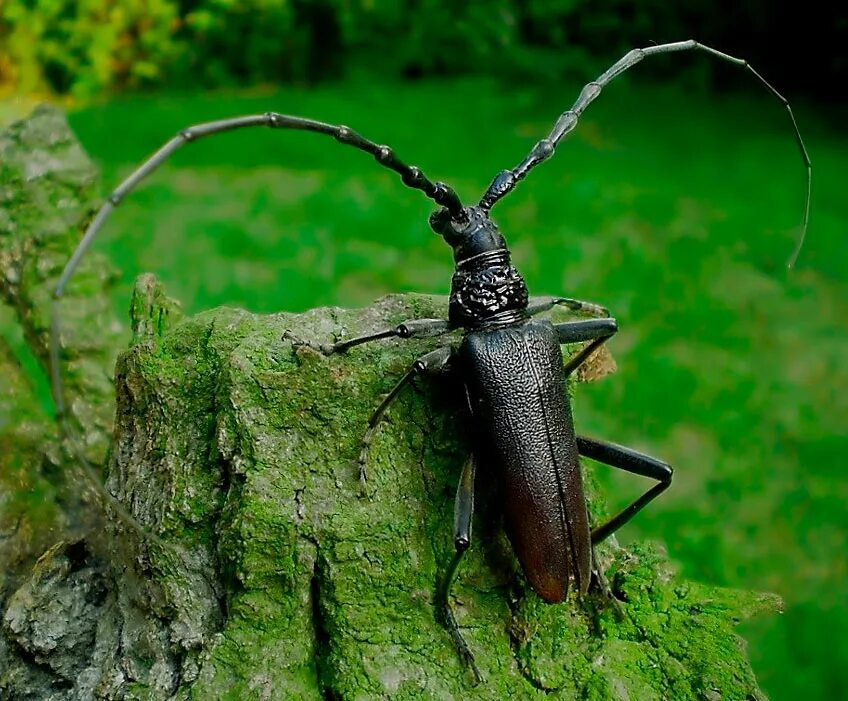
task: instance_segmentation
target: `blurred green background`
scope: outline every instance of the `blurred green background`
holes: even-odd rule
[[[815,167],[810,235],[795,270],[785,269],[802,213],[805,174],[785,111],[749,74],[700,54],[653,57],[609,86],[550,162],[537,169],[494,213],[534,294],[564,294],[602,302],[612,310],[622,329],[610,344],[621,368],[616,376],[578,391],[578,430],[660,455],[677,467],[673,488],[620,536],[661,540],[688,577],[728,586],[779,592],[787,601],[786,613],[743,626],[760,682],[774,701],[846,698],[848,686],[848,610],[846,606],[848,406],[848,239],[846,233],[848,10],[818,10],[814,3],[786,10],[763,2],[693,2],[676,9],[659,2],[470,1],[459,8],[443,1],[173,0],[5,0],[0,9],[0,121],[23,115],[37,99],[65,103],[74,129],[103,172],[104,194],[177,129],[210,119],[275,110],[349,125],[453,186],[467,202],[479,197],[497,170],[515,166],[589,81],[631,47],[693,37],[749,61],[791,100]],[[256,130],[223,135],[183,150],[114,213],[98,244],[124,272],[114,303],[124,311],[135,274],[154,270],[191,312],[230,303],[256,311],[296,311],[319,305],[361,306],[388,292],[447,293],[452,269],[449,249],[426,226],[431,204],[364,155],[317,135]],[[49,411],[47,384],[8,322],[0,330],[19,352]],[[624,504],[643,484],[600,470],[613,502]]]

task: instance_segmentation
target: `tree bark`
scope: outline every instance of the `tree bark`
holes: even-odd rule
[[[432,341],[382,341],[326,357],[305,346],[292,346],[290,336],[318,343],[390,326],[406,319],[444,316],[446,300],[422,295],[390,296],[362,310],[319,309],[300,314],[255,315],[236,309],[217,309],[184,319],[151,276],[141,276],[132,302],[133,341],[115,367],[116,409],[106,485],[140,527],[133,528],[107,510],[98,529],[51,546],[0,602],[0,697],[14,699],[466,699],[763,699],[734,626],[753,612],[778,608],[775,596],[720,589],[681,580],[656,548],[640,545],[626,550],[609,541],[598,552],[624,615],[608,602],[570,599],[561,605],[545,605],[527,586],[503,534],[493,475],[479,469],[473,546],[462,565],[454,591],[457,619],[486,679],[475,687],[434,612],[435,593],[452,555],[453,495],[468,450],[460,381],[419,381],[393,405],[371,445],[368,499],[358,496],[357,455],[371,411],[415,358],[433,347]],[[112,401],[88,382],[74,382],[70,387],[79,416],[104,416]],[[605,511],[587,464],[592,518],[599,520]],[[37,325],[25,334],[42,358],[43,334]],[[65,338],[69,364],[81,357],[73,345],[85,330]],[[41,111],[31,121],[51,119],[51,130],[62,130],[55,113]],[[37,285],[21,295],[43,300],[45,291]],[[108,339],[96,351],[105,362],[111,350]],[[106,303],[101,288],[94,286],[95,306]],[[602,375],[610,366],[602,357],[593,374]],[[56,461],[68,470],[74,458],[64,454]]]

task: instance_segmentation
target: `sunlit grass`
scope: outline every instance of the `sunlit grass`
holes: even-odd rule
[[[779,592],[788,602],[787,614],[748,625],[750,649],[763,684],[773,700],[838,698],[844,693],[848,648],[833,642],[848,638],[848,614],[845,610],[848,482],[844,475],[848,418],[848,287],[843,184],[848,143],[832,134],[804,104],[796,110],[816,168],[812,228],[796,272],[784,268],[802,213],[804,173],[784,110],[754,83],[748,97],[715,97],[647,87],[617,86],[604,93],[551,162],[540,167],[494,212],[534,293],[562,293],[603,302],[617,315],[622,331],[610,344],[621,370],[615,377],[577,392],[579,430],[663,456],[677,467],[673,489],[621,535],[663,541],[688,576],[726,585]],[[225,135],[188,146],[115,212],[99,245],[123,270],[125,283],[115,306],[126,310],[132,278],[153,269],[191,312],[225,303],[258,311],[301,310],[322,304],[361,305],[391,291],[447,292],[452,268],[449,249],[426,227],[430,203],[364,155],[318,135],[260,130]],[[468,202],[479,196],[497,170],[516,165],[581,87],[573,84],[553,93],[477,82],[384,86],[353,83],[311,91],[283,90],[244,95],[137,96],[73,112],[71,124],[104,172],[104,192],[178,129],[201,121],[270,109],[348,124],[455,187]],[[643,485],[601,471],[618,503]]]

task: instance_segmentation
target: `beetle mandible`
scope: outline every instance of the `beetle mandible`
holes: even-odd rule
[[[808,176],[801,232],[788,265],[795,264],[810,219],[811,163],[788,101],[746,62],[690,39],[633,50],[584,87],[573,106],[559,117],[548,136],[540,140],[514,169],[499,172],[477,205],[465,206],[451,186],[429,180],[420,169],[400,161],[391,149],[368,140],[349,128],[276,113],[238,117],[188,127],[169,140],[113,191],[92,221],[64,269],[54,291],[50,343],[51,381],[60,424],[70,438],[60,366],[60,321],[58,304],[78,265],[114,207],[180,146],[215,133],[256,126],[317,132],[371,154],[379,164],[398,173],[406,186],[419,190],[441,207],[430,216],[430,225],[453,249],[455,264],[447,319],[417,319],[367,335],[319,347],[328,354],[378,339],[435,337],[462,329],[462,339],[457,349],[444,345],[418,358],[374,412],[365,435],[359,460],[360,480],[365,484],[368,446],[383,412],[417,374],[437,374],[451,364],[460,370],[475,437],[474,454],[462,470],[456,495],[454,533],[455,553],[439,591],[439,612],[460,656],[479,682],[481,676],[456,623],[450,604],[450,589],[462,557],[470,546],[476,464],[480,464],[500,482],[508,536],[532,588],[547,602],[562,602],[571,586],[581,595],[603,579],[595,563],[594,545],[615,532],[670,485],[673,469],[665,462],[621,446],[576,435],[564,380],[617,331],[616,321],[599,305],[565,297],[530,297],[524,279],[511,262],[509,248],[489,213],[494,204],[511,192],[530,170],[552,156],[558,143],[575,128],[582,113],[608,83],[647,56],[696,49],[748,70],[786,107]],[[579,455],[658,482],[605,524],[590,527],[579,462]],[[597,317],[555,324],[534,317],[558,304]],[[586,343],[564,364],[560,344]]]

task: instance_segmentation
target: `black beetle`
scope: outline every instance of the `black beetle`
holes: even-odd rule
[[[618,329],[614,319],[606,317],[554,324],[532,317],[559,304],[595,315],[606,311],[597,305],[568,298],[547,297],[529,298],[524,280],[511,263],[506,243],[482,206],[464,208],[460,216],[452,217],[446,208],[431,216],[431,224],[453,247],[457,266],[452,285],[448,320],[428,319],[411,320],[391,329],[317,348],[325,353],[338,352],[368,341],[393,336],[408,338],[437,335],[462,327],[464,334],[458,349],[442,346],[418,358],[380,405],[371,420],[360,457],[360,478],[365,484],[368,444],[382,413],[416,374],[437,374],[451,364],[463,381],[473,434],[474,454],[463,469],[456,496],[454,534],[456,553],[440,591],[440,613],[464,661],[469,665],[478,681],[482,677],[460,632],[449,604],[450,587],[461,558],[470,546],[476,465],[480,463],[488,481],[498,484],[510,540],[532,588],[548,603],[563,601],[571,583],[580,594],[586,594],[592,581],[603,584],[594,562],[593,545],[612,533],[670,485],[672,474],[670,465],[625,447],[576,436],[564,380]],[[655,480],[659,483],[602,526],[590,529],[578,454]],[[560,344],[589,342],[564,364]]]
[[[417,168],[400,161],[390,148],[369,141],[347,127],[274,113],[222,120],[189,127],[168,141],[115,189],[94,218],[61,275],[54,292],[50,349],[53,392],[62,429],[68,434],[59,364],[60,328],[58,304],[73,273],[112,209],[142,180],[185,143],[220,132],[255,126],[319,132],[373,155],[380,164],[397,172],[407,186],[419,190],[442,207],[431,216],[430,225],[453,248],[456,268],[453,276],[448,319],[416,319],[373,334],[318,347],[324,352],[338,352],[368,341],[392,337],[409,338],[432,337],[462,328],[464,337],[456,350],[446,345],[419,357],[377,409],[369,423],[360,457],[360,479],[365,484],[368,445],[386,408],[415,375],[438,373],[452,362],[461,372],[476,446],[460,477],[455,506],[455,554],[440,590],[439,610],[460,654],[479,681],[480,674],[456,624],[449,602],[450,587],[463,553],[470,547],[476,465],[500,485],[509,538],[532,588],[547,602],[563,601],[570,586],[583,595],[593,582],[603,583],[594,561],[593,545],[613,533],[670,485],[672,470],[668,464],[628,448],[576,435],[564,380],[618,329],[601,306],[565,297],[529,297],[525,281],[511,263],[508,247],[488,211],[537,165],[550,157],[559,141],[575,128],[581,114],[611,80],[649,55],[697,49],[749,70],[787,109],[807,172],[807,191],[801,233],[789,264],[793,265],[804,239],[809,217],[811,164],[789,103],[745,61],[690,40],[632,50],[582,90],[574,105],[560,116],[549,135],[537,143],[518,167],[498,173],[477,206],[464,206],[454,190],[441,182],[433,183]],[[603,525],[590,528],[579,463],[580,454],[616,468],[657,480],[657,484]],[[598,317],[557,324],[533,317],[559,304]],[[587,343],[563,365],[560,343]]]

